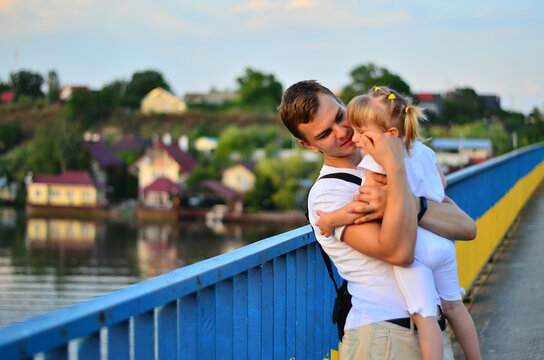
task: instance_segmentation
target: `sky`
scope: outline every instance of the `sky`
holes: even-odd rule
[[[213,88],[220,90],[236,90],[236,78],[243,75],[247,67],[275,76],[285,88],[298,80],[315,79],[333,90],[340,90],[350,82],[350,72],[357,66],[371,62],[401,76],[411,87],[412,92],[444,92],[460,87],[471,87],[480,95],[498,94],[504,109],[528,113],[535,107],[544,110],[544,1],[538,0],[458,0],[454,1],[372,0],[169,0],[0,0],[0,80],[7,82],[10,72],[28,70],[46,75],[49,70],[56,69],[62,85],[86,85],[96,90],[117,79],[129,80],[134,72],[151,69],[161,72],[176,95],[182,97],[188,92],[206,92]]]

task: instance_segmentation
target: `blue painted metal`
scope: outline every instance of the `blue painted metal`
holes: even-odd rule
[[[135,360],[153,359],[155,354],[154,339],[154,310],[151,310],[138,315],[134,316],[133,321],[133,336],[134,342],[133,351]]]
[[[169,273],[141,283],[28,320],[0,330],[0,353],[3,359],[24,359],[42,353],[49,359],[69,359],[68,343],[73,340],[78,359],[98,359],[104,352],[109,359],[133,358],[138,359],[170,359],[174,358],[209,359],[257,358],[262,359],[321,359],[330,356],[332,350],[338,347],[336,328],[331,322],[332,300],[335,294],[310,227],[306,226],[247,246],[237,250]],[[496,203],[516,181],[529,172],[544,159],[544,143],[519,150],[448,176],[448,195],[475,219]],[[106,349],[101,349],[102,343],[106,344]]]

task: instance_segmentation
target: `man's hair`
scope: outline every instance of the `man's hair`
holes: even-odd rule
[[[290,86],[283,94],[281,104],[279,105],[280,117],[284,124],[294,136],[301,140],[306,140],[300,132],[298,128],[299,124],[305,124],[312,121],[319,107],[319,103],[318,94],[320,93],[331,96],[337,100],[342,105],[342,101],[327,88],[323,86],[314,80],[304,80],[296,83]]]

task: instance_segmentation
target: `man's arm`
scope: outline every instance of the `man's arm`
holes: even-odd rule
[[[374,221],[356,225],[347,226],[342,234],[342,240],[351,247],[365,254],[385,261],[395,265],[406,265],[413,262],[417,228],[416,212],[411,191],[408,182],[404,165],[404,152],[401,141],[392,135],[369,131],[364,134],[365,147],[377,162],[383,166],[388,174],[387,181],[387,195],[388,205],[385,209],[381,223]]]
[[[427,210],[418,225],[438,235],[451,240],[473,240],[476,235],[476,223],[466,213],[455,204],[455,202],[446,196],[441,204],[430,200],[427,201],[428,206]],[[374,174],[373,176],[381,186],[361,186],[360,193],[354,196],[354,200],[360,202],[360,205],[352,207],[351,211],[363,215],[354,222],[361,223],[367,221],[371,221],[382,218],[386,207],[387,199],[386,181],[385,176],[378,174]],[[420,201],[418,197],[413,196],[414,205],[418,214],[420,208]]]
[[[452,240],[473,240],[476,235],[476,222],[471,218],[462,210],[450,198],[446,197],[442,203],[431,201],[427,202],[428,208],[424,215],[419,222],[419,226],[445,238]],[[416,198],[417,205],[419,211],[419,199]]]

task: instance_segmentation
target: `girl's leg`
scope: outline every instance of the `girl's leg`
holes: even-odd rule
[[[406,302],[408,311],[417,327],[418,333],[423,359],[443,359],[443,341],[441,332],[436,319],[439,298],[436,291],[432,271],[417,260],[408,266],[394,266],[394,272],[397,284]]]
[[[441,331],[437,321],[436,317],[432,316],[424,317],[417,313],[411,315],[417,329],[423,360],[443,360],[443,339]]]
[[[443,311],[451,326],[456,338],[461,346],[467,360],[481,360],[480,348],[476,331],[473,321],[462,301],[462,300],[449,301],[441,299]]]

